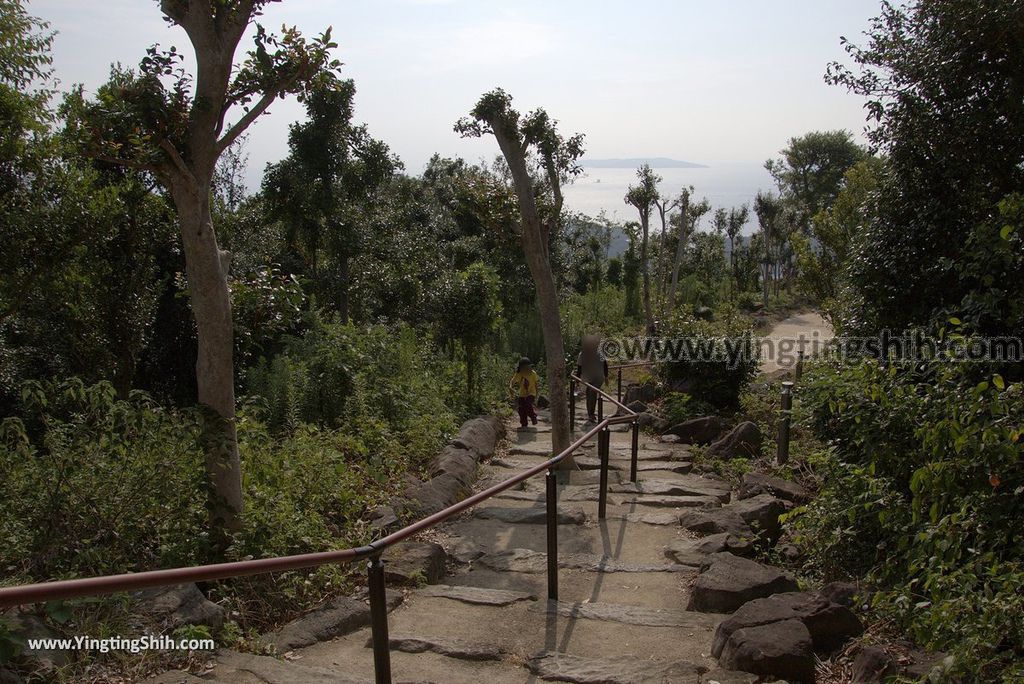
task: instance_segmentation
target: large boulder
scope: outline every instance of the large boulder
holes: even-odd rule
[[[740,458],[758,458],[761,454],[763,436],[754,422],[746,421],[736,426],[725,435],[711,444],[707,451],[708,456],[725,459]]]
[[[751,498],[738,501],[729,506],[729,510],[737,514],[758,533],[764,533],[769,540],[773,542],[778,539],[781,533],[781,524],[778,518],[790,508],[787,502],[767,494],[763,494]]]
[[[262,638],[264,644],[274,646],[279,654],[352,632],[370,624],[370,608],[366,603],[349,597],[339,597],[284,625],[280,628]]]
[[[779,593],[796,591],[797,584],[793,577],[780,569],[727,553],[710,554],[701,567],[701,571],[692,587],[688,610],[715,613],[731,613],[747,602]]]
[[[860,590],[855,584],[847,582],[836,581],[827,584],[818,591],[818,595],[827,600],[849,608],[853,607]]]
[[[830,601],[816,594],[804,592],[792,592],[779,594],[745,603],[730,617],[718,625],[712,647],[712,655],[719,657],[732,634],[738,630],[795,619],[800,621],[807,627],[816,650],[824,652],[832,651],[863,632],[863,626],[855,614],[846,607]]]
[[[809,490],[794,482],[763,473],[751,472],[743,475],[738,494],[739,499],[751,498],[761,494],[769,494],[785,500],[797,505],[802,505],[807,503],[814,497]]]
[[[625,388],[623,398],[623,403],[627,405],[635,401],[639,401],[648,403],[656,399],[658,394],[657,385],[652,380],[641,384],[631,383]]]
[[[720,663],[723,667],[752,673],[767,677],[782,678],[790,682],[813,682],[815,674],[815,659],[810,634],[802,622],[794,619],[765,625],[740,629],[731,634],[722,651]]]
[[[720,533],[697,539],[683,539],[670,543],[665,550],[665,555],[679,564],[697,567],[701,567],[709,554],[727,552],[740,556],[750,556],[754,550],[752,545],[749,541],[728,533]]]
[[[664,419],[648,412],[640,412],[637,417],[637,422],[640,428],[645,429],[649,429],[656,433],[669,427],[668,422]]]
[[[431,469],[432,477],[445,473],[450,474],[463,485],[470,488],[476,476],[478,457],[470,450],[452,444],[444,447],[439,455],[434,459]]]
[[[679,437],[679,443],[701,445],[709,444],[721,434],[725,427],[724,421],[716,416],[705,416],[688,420],[673,426],[666,430],[666,434],[671,434]]]
[[[755,536],[753,530],[741,516],[730,507],[725,508],[690,510],[684,511],[679,518],[679,524],[685,529],[698,535],[710,535],[726,533],[745,539],[750,539]]]
[[[493,417],[477,417],[467,421],[462,425],[458,434],[452,441],[452,445],[473,452],[477,459],[488,458],[493,455],[498,442],[504,435],[504,424],[499,420]]]
[[[136,592],[134,596],[139,603],[138,610],[156,620],[170,630],[185,625],[205,625],[215,630],[220,628],[223,624],[226,612],[223,607],[208,600],[193,582],[184,584],[146,589]]]
[[[394,547],[383,555],[385,576],[388,581],[406,585],[435,584],[444,577],[447,554],[441,545],[431,542],[405,542]]]
[[[852,667],[853,684],[880,684],[897,675],[900,669],[897,664],[896,659],[879,646],[867,646],[859,650],[854,659]]]
[[[49,626],[41,615],[27,612],[22,612],[17,608],[13,608],[4,613],[0,613],[0,624],[5,623],[9,626],[14,635],[25,640],[26,646],[21,655],[28,663],[29,667],[40,672],[49,674],[58,669],[67,665],[71,662],[71,653],[68,649],[54,648],[28,649],[27,644],[29,639],[57,639],[63,636]],[[17,676],[8,670],[4,677],[11,678]],[[0,673],[5,672],[0,668]]]
[[[445,472],[425,482],[407,487],[404,493],[402,501],[396,504],[396,509],[404,520],[411,520],[421,518],[438,512],[464,499],[471,491],[469,485],[465,484],[450,473]]]

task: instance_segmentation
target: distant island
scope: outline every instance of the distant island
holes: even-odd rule
[[[647,163],[653,168],[709,168],[705,165],[662,157],[648,158],[608,159],[583,159],[579,162],[583,167],[590,168],[637,168]]]

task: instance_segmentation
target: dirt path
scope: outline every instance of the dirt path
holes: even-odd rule
[[[817,354],[826,343],[834,337],[832,326],[817,312],[806,312],[785,319],[776,324],[767,335],[763,337],[761,372],[766,373],[792,368],[796,361],[798,351],[802,349],[807,357]]]

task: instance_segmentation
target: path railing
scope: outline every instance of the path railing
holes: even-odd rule
[[[636,482],[637,444],[637,414],[599,388],[575,378],[578,382],[598,392],[602,404],[606,398],[625,412],[600,421],[557,455],[512,477],[364,546],[340,550],[234,562],[67,580],[0,588],[0,609],[26,604],[108,594],[183,583],[222,580],[237,577],[315,567],[332,563],[345,564],[366,558],[367,568],[375,678],[376,684],[391,684],[391,671],[383,553],[393,546],[441,523],[541,473],[546,471],[546,516],[548,599],[558,600],[557,499],[557,467],[596,435],[601,466],[599,505],[599,518],[605,518],[607,502],[610,432],[611,425],[629,423],[633,425],[631,480]]]

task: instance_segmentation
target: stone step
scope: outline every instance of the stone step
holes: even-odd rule
[[[551,600],[532,604],[528,607],[529,611],[571,618],[579,618],[649,627],[673,627],[712,630],[716,628],[723,617],[707,613],[668,609],[656,609],[626,604],[594,602],[582,603],[573,603]]]
[[[255,680],[273,684],[366,684],[365,679],[351,677],[342,672],[332,669],[305,665],[298,662],[222,649],[216,653],[216,664],[211,673],[212,679],[204,677],[203,681],[223,682],[224,684],[247,683]]]
[[[675,684],[702,684],[701,676],[707,669],[684,661],[659,661],[628,657],[610,658],[587,658],[566,653],[544,652],[534,656],[527,661],[527,666],[536,676],[549,681],[571,682],[577,684],[644,684],[650,682],[671,682]]]
[[[532,593],[479,587],[454,585],[430,585],[416,591],[415,594],[421,596],[445,598],[470,604],[503,607],[523,600],[536,600],[536,596]]]
[[[571,554],[561,553],[558,559],[558,568],[581,570],[592,572],[609,573],[623,572],[628,573],[663,572],[693,572],[693,567],[672,563],[634,563],[604,556],[585,554]],[[539,574],[547,571],[547,556],[546,552],[522,548],[516,548],[484,555],[476,561],[485,567],[498,571]]]
[[[671,472],[681,474],[689,474],[692,469],[692,463],[688,461],[638,461],[637,468],[638,472],[659,471]],[[595,456],[576,457],[576,463],[582,470],[599,470],[601,466],[600,459]],[[609,470],[628,471],[632,468],[629,460],[609,459]]]
[[[545,507],[506,507],[490,506],[475,509],[474,516],[481,519],[489,519],[514,524],[547,524],[547,513]],[[557,510],[557,524],[569,524],[576,525],[583,524],[586,520],[586,515],[582,509],[559,506]]]
[[[665,496],[713,496],[723,503],[727,503],[731,497],[731,487],[727,482],[691,475],[671,480],[645,479],[636,483],[626,483],[610,486],[610,491],[614,493],[626,493]]]
[[[472,643],[456,639],[452,639],[429,636],[419,636],[389,635],[389,644],[392,651],[415,654],[429,652],[460,660],[475,661],[502,661],[508,654],[501,646],[493,644]],[[372,648],[372,637],[366,643],[367,648]]]

